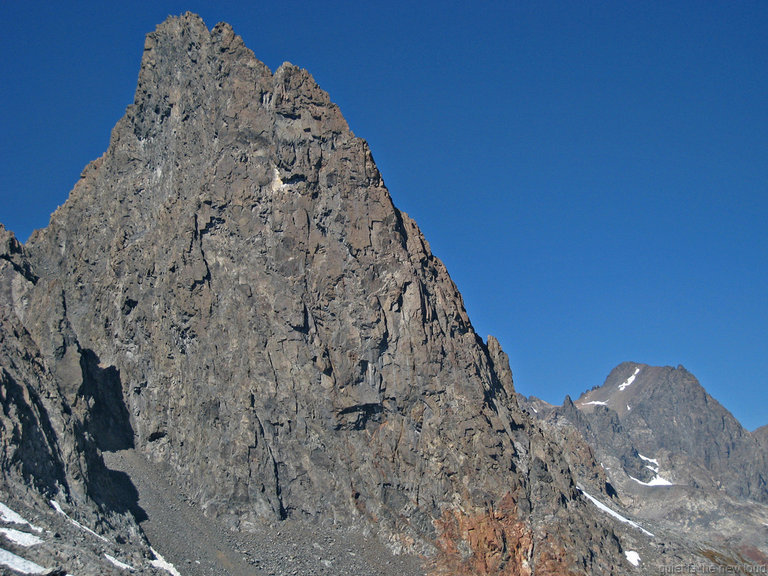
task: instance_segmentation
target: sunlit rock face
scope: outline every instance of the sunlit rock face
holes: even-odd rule
[[[623,574],[628,564],[613,521],[585,499],[574,481],[574,466],[591,481],[590,492],[607,500],[605,477],[579,436],[563,438],[532,421],[517,405],[508,360],[495,338],[484,342],[473,330],[457,289],[413,221],[394,206],[366,143],[352,134],[338,109],[307,72],[287,63],[273,73],[256,59],[226,23],[209,30],[196,15],[168,19],[147,37],[135,98],[113,131],[108,151],[84,170],[68,201],[53,215],[49,228],[35,233],[24,248],[3,236],[3,330],[27,334],[56,406],[46,410],[58,434],[31,438],[47,478],[69,483],[73,498],[114,509],[110,482],[92,480],[90,470],[103,468],[100,452],[135,447],[151,462],[170,469],[175,483],[196,506],[233,529],[246,531],[257,522],[290,518],[359,523],[374,528],[392,549],[423,553],[429,569],[440,574]],[[10,350],[2,362],[30,362]],[[4,438],[6,454],[13,454],[12,440]]]

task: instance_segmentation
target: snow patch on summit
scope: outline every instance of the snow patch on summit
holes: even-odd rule
[[[637,367],[632,375],[617,388],[621,391],[623,391],[629,386],[633,383],[637,375],[640,371],[640,367]]]

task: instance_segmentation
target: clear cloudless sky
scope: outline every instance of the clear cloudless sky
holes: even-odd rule
[[[477,332],[496,335],[509,355],[518,391],[556,403],[601,383],[613,366],[626,360],[662,365],[683,365],[750,430],[768,421],[768,2],[758,1],[427,1],[416,2],[258,1],[49,2],[4,0],[0,1],[0,221],[23,241],[63,203],[86,163],[105,152],[112,127],[132,101],[146,33],[171,14],[198,12],[210,27],[227,20],[259,58],[274,70],[285,60],[307,69],[339,105],[355,134],[367,140],[397,206],[414,217],[458,286]]]

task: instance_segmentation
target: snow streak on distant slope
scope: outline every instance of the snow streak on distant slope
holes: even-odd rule
[[[649,463],[646,467],[656,474],[649,482],[644,482],[630,475],[629,478],[630,478],[639,484],[646,486],[671,486],[675,484],[660,476],[660,466],[658,460],[654,458],[650,458],[638,453],[639,458]]]
[[[583,495],[591,501],[596,506],[601,510],[607,513],[616,519],[622,522],[630,525],[640,530],[648,536],[654,537],[655,536],[633,521],[626,518],[600,502],[581,488],[579,488]]]
[[[79,528],[93,535],[101,540],[105,542],[110,542],[103,536],[98,534],[89,528],[83,525],[76,520],[70,517],[61,507],[56,500],[51,500],[50,502],[54,509],[60,514],[64,516],[73,524]]]
[[[630,475],[629,476],[630,478],[639,484],[647,486],[671,486],[675,484],[673,483],[657,474],[657,475],[648,482],[644,482]]]
[[[659,463],[657,459],[655,459],[649,458],[643,455],[638,453],[638,456],[643,460],[650,463],[655,465],[656,467],[656,471],[658,472]]]
[[[633,383],[636,377],[640,370],[640,369],[641,368],[637,367],[632,375],[623,383],[617,388],[621,391],[623,391],[624,390]]]

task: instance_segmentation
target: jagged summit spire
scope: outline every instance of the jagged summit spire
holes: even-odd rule
[[[458,290],[413,221],[395,207],[366,143],[352,134],[336,105],[306,71],[286,63],[272,74],[225,24],[209,30],[198,16],[187,14],[167,20],[147,36],[134,102],[114,128],[108,151],[89,167],[46,231],[34,236],[25,250],[40,280],[13,293],[26,322],[58,375],[72,376],[80,365],[119,384],[127,414],[89,413],[91,402],[79,400],[85,421],[130,423],[138,450],[152,462],[165,462],[191,501],[236,529],[269,517],[354,518],[375,526],[394,547],[431,555],[454,574],[587,572],[621,557],[616,537],[605,523],[595,522],[552,435],[535,426],[517,405],[507,356],[494,338],[485,346],[471,325]],[[75,376],[62,387],[76,397],[80,389]],[[66,326],[66,338],[53,336],[51,326]]]

